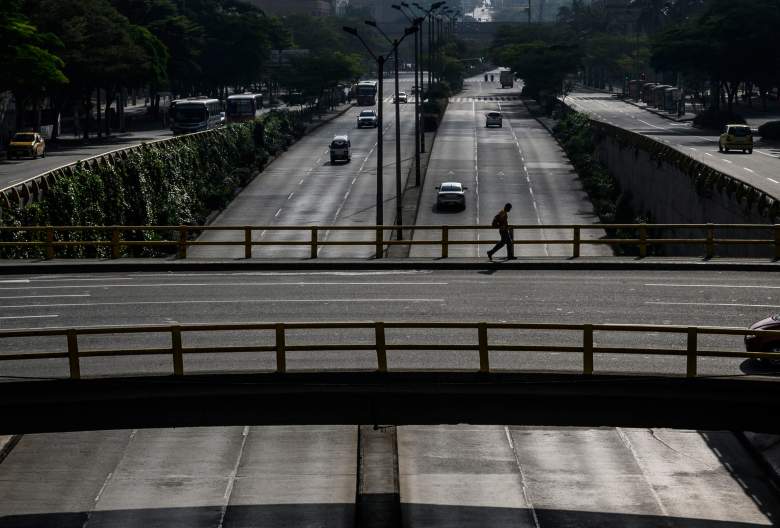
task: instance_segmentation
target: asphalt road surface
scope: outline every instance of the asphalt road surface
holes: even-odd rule
[[[182,322],[385,320],[481,320],[594,322],[745,326],[778,306],[779,281],[766,273],[682,272],[435,272],[139,273],[109,275],[5,276],[0,284],[2,328],[18,328]],[[730,433],[655,429],[474,426],[431,425],[398,428],[400,487],[405,526],[541,526],[545,527],[768,526],[778,519],[778,498],[764,473]],[[0,466],[0,526],[354,526],[356,427],[246,427],[134,430],[26,435]],[[477,367],[476,354],[409,353],[391,355],[391,367]],[[186,358],[187,371],[271,368],[272,359],[261,355]],[[302,354],[290,360],[290,368],[372,367],[372,354]],[[596,370],[680,371],[685,365],[633,356],[597,358]],[[537,369],[576,368],[578,363],[549,353],[505,358],[495,354],[492,360],[507,367]],[[167,372],[168,363],[139,360],[103,362],[97,359],[84,370],[93,375],[120,368],[130,371]],[[63,376],[66,366],[48,362],[19,368],[3,365],[5,376]],[[756,369],[734,359],[703,363],[701,373],[747,375]],[[464,334],[431,335],[412,335],[423,342],[467,340]],[[262,343],[257,335],[226,335],[222,342],[231,344]],[[667,344],[661,335],[634,336],[633,344]],[[297,334],[290,343],[347,336],[318,334]],[[29,347],[18,341],[2,348],[4,354]],[[149,345],[143,339],[124,344],[118,337],[111,344],[119,346]],[[720,341],[709,345],[736,348],[740,344]],[[35,349],[53,347],[55,343],[39,342]],[[92,340],[85,347],[106,345]]]
[[[692,127],[691,123],[670,121],[638,107],[617,99],[608,94],[596,92],[577,92],[567,95],[566,103],[581,111],[587,112],[599,120],[652,137],[702,162],[751,185],[776,198],[780,197],[780,149],[775,145],[765,144],[758,138],[752,155],[739,152],[718,153],[718,143],[719,135],[713,131],[703,130]]]
[[[519,96],[521,85],[505,89],[501,89],[497,70],[492,72],[496,81],[484,83],[482,75],[468,79],[463,92],[452,98],[444,118],[438,130],[421,197],[417,225],[449,225],[449,240],[482,242],[449,247],[449,256],[486,257],[485,253],[498,238],[496,230],[469,231],[452,228],[458,225],[490,225],[495,214],[508,202],[513,204],[509,223],[529,226],[559,224],[587,224],[599,222],[566,155],[542,125],[532,118]],[[464,210],[440,209],[436,206],[436,186],[448,181],[458,181],[466,187],[466,206]],[[561,256],[570,254],[570,246],[546,245],[517,245],[514,252],[518,256]],[[515,240],[571,239],[571,230],[515,230]],[[439,256],[440,248],[436,246],[419,245],[412,248],[411,256]],[[500,111],[504,118],[502,128],[485,126],[485,114],[490,111]],[[606,246],[584,245],[582,255],[610,255],[610,250]],[[441,240],[440,231],[421,231],[415,233],[415,240]],[[594,231],[583,232],[584,238],[597,238],[605,233]],[[497,256],[506,255],[503,249]]]
[[[125,148],[142,143],[174,136],[168,129],[126,133],[101,140],[93,139],[93,143],[74,147],[66,147],[59,150],[47,150],[46,158],[11,160],[0,161],[0,189],[16,184],[41,174],[74,162],[112,151]]]
[[[214,221],[211,225],[256,226],[325,225],[363,226],[376,224],[376,196],[377,132],[375,128],[356,129],[357,114],[368,107],[355,106],[342,116],[334,119],[304,137],[257,176]],[[392,103],[393,81],[384,83],[383,204],[384,224],[394,224],[396,199],[395,172],[395,112]],[[413,159],[414,129],[414,106],[411,96],[409,104],[401,104],[401,176],[403,190]],[[308,246],[270,245],[253,247],[252,257],[309,257],[310,250]],[[244,249],[240,246],[200,246],[192,249],[187,255],[197,258],[244,258]],[[328,148],[333,137],[340,134],[349,134],[352,146],[352,162],[330,164]],[[375,254],[374,244],[362,246],[321,246],[319,256],[366,257]],[[279,231],[265,230],[254,233],[255,242],[309,240],[309,231]],[[329,231],[319,234],[321,242],[344,240],[375,240],[374,231]],[[244,241],[243,232],[229,232],[211,231],[199,238],[200,242],[229,241]],[[400,79],[400,90],[410,93],[414,77],[404,74]]]

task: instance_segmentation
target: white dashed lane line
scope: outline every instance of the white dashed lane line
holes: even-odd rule
[[[729,164],[733,164],[733,162],[727,159],[721,158],[721,161],[725,162]]]
[[[751,169],[746,167],[743,167],[743,169],[751,173],[755,173],[756,172]]]
[[[768,180],[776,184],[780,183],[779,181],[778,183],[778,181],[771,178],[769,178],[767,177]]]

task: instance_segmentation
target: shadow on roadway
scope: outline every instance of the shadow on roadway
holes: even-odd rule
[[[739,368],[743,373],[751,375],[780,376],[780,361],[772,361],[753,359],[747,359],[741,363]]]
[[[177,508],[151,508],[10,515],[0,516],[0,528],[81,528],[86,525],[120,528],[127,526],[222,526],[229,528],[289,526],[315,526],[325,528],[345,526],[353,526],[356,514],[354,505],[346,503],[316,504],[278,504],[229,506],[225,512],[224,522],[220,524],[222,508],[218,505]],[[539,525],[546,527],[611,528],[656,528],[660,526],[683,528],[757,528],[766,524],[707,520],[669,516],[592,512],[572,510],[460,506],[406,503],[401,505],[401,527],[434,526],[467,528],[504,527],[508,528],[534,526],[534,514]]]

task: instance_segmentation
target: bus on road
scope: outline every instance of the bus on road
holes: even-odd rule
[[[197,98],[189,98],[172,101],[169,109],[171,130],[176,134],[197,132],[215,128],[223,124],[223,114],[222,103],[219,99]]]
[[[247,94],[241,94],[231,95],[227,97],[226,117],[226,121],[230,123],[250,121],[260,117],[262,110],[263,102],[263,98],[262,94],[245,93]]]
[[[362,81],[357,84],[356,91],[356,95],[357,105],[362,106],[372,106],[376,104],[377,85],[377,81]]]

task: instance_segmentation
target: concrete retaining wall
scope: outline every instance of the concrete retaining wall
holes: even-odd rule
[[[630,193],[633,208],[637,214],[647,217],[650,223],[772,224],[778,206],[771,198],[754,188],[689,157],[649,138],[627,131],[594,121],[596,157],[616,177],[624,191]],[[774,247],[755,245],[715,245],[715,256],[774,256]],[[723,229],[715,231],[715,238],[774,239],[774,230]],[[675,245],[663,247],[666,255],[704,255],[704,245]],[[661,238],[681,237],[704,238],[706,230],[677,230],[649,233],[650,237]]]

